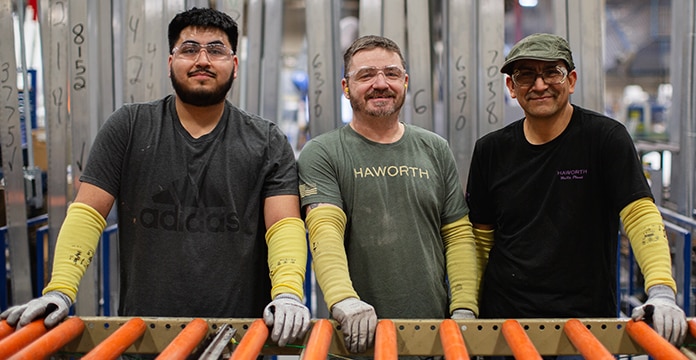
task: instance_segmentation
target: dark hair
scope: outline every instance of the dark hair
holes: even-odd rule
[[[354,55],[360,51],[365,50],[369,50],[377,48],[381,48],[398,54],[402,65],[405,70],[406,66],[404,58],[398,45],[393,41],[385,37],[373,35],[367,35],[359,38],[354,41],[345,52],[343,56],[344,60],[344,74],[348,73]]]
[[[179,38],[181,31],[188,26],[201,27],[210,27],[217,28],[225,32],[227,35],[233,51],[237,53],[238,31],[238,25],[230,16],[223,12],[210,8],[193,8],[178,14],[169,22],[168,33],[169,49],[170,53]]]

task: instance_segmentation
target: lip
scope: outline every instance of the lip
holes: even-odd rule
[[[189,75],[189,77],[194,78],[214,78],[214,75],[206,72],[202,72],[198,71],[200,72],[195,72]]]
[[[545,96],[529,98],[528,101],[533,101],[538,102],[542,101],[551,100],[553,99],[553,96],[547,95],[549,96]]]

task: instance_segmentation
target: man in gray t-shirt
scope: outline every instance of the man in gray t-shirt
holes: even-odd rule
[[[345,52],[345,76],[342,82],[345,95],[351,102],[353,117],[349,125],[314,138],[303,149],[298,160],[301,203],[306,212],[306,220],[316,276],[332,315],[341,324],[346,348],[352,352],[363,352],[373,344],[377,318],[473,318],[477,312],[475,245],[467,208],[452,152],[443,138],[431,132],[399,121],[399,112],[404,102],[408,79],[400,49],[393,41],[379,36],[366,36],[355,41]]]

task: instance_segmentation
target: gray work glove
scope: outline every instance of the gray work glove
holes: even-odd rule
[[[299,297],[293,294],[288,293],[284,293],[276,296],[273,301],[268,304],[264,310],[263,317],[265,324],[270,327],[272,326],[271,339],[281,347],[304,336],[310,325],[310,313],[308,308],[304,305]]]
[[[669,286],[663,285],[654,285],[648,289],[648,299],[643,305],[633,309],[631,317],[634,321],[644,320],[651,321],[654,330],[673,345],[678,346],[684,341],[688,327],[685,314],[682,309],[677,306],[674,292]]]
[[[51,328],[55,326],[68,316],[70,307],[72,306],[72,301],[68,296],[58,291],[51,291],[38,298],[32,300],[25,304],[11,307],[0,314],[0,319],[5,319],[9,325],[20,328],[27,325],[38,318],[45,317],[44,323],[47,328]]]
[[[456,320],[476,319],[476,317],[472,310],[466,309],[455,309],[451,316],[451,319]]]
[[[367,348],[373,346],[377,322],[376,312],[372,306],[356,298],[347,298],[333,305],[331,311],[332,317],[340,323],[344,338],[345,347],[351,352],[356,353],[364,352]]]

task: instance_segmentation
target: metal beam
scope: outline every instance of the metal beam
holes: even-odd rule
[[[340,108],[340,80],[342,76],[342,68],[338,61],[339,45],[337,33],[339,3],[335,0],[306,0],[306,18],[314,21],[307,21],[308,59],[309,90],[308,94],[310,135],[313,137],[336,128],[341,125]]]
[[[1,0],[0,6],[0,52],[0,140],[4,186],[4,196],[6,216],[6,222],[8,229],[12,300],[14,304],[20,304],[30,300],[33,296],[32,291],[31,270],[26,219],[25,187],[21,124],[20,117],[17,66],[15,57],[14,22],[11,0]],[[23,94],[24,98],[25,119],[29,119],[28,112],[28,84],[24,84]],[[31,138],[31,126],[27,125],[26,136]],[[5,244],[0,244],[2,251],[5,251]]]
[[[396,329],[398,354],[405,356],[440,356],[444,353],[441,342],[439,331],[442,319],[423,319],[415,320],[393,319]],[[505,319],[477,320],[457,320],[470,355],[512,355],[511,349],[507,344],[501,330]],[[539,353],[543,355],[575,355],[580,354],[563,331],[568,319],[520,319],[519,322]],[[596,318],[579,319],[610,353],[626,355],[645,354],[645,351],[632,340],[626,331],[628,319]],[[193,318],[152,318],[142,317],[147,325],[145,333],[139,340],[127,349],[126,353],[152,354],[161,352]],[[86,324],[85,329],[81,336],[64,347],[61,351],[71,354],[89,352],[131,318],[123,317],[81,317]],[[214,336],[215,330],[228,323],[237,330],[232,343],[240,343],[254,319],[206,319],[209,326],[209,334]],[[296,342],[294,346],[279,347],[268,339],[262,350],[262,355],[299,355],[309,339],[310,331],[303,340]],[[329,350],[330,354],[342,356],[356,356],[347,351],[343,344],[343,336],[335,320],[330,320],[334,330]],[[689,336],[683,346],[690,347],[696,340]],[[373,355],[373,349],[369,350],[361,355],[368,356]]]

